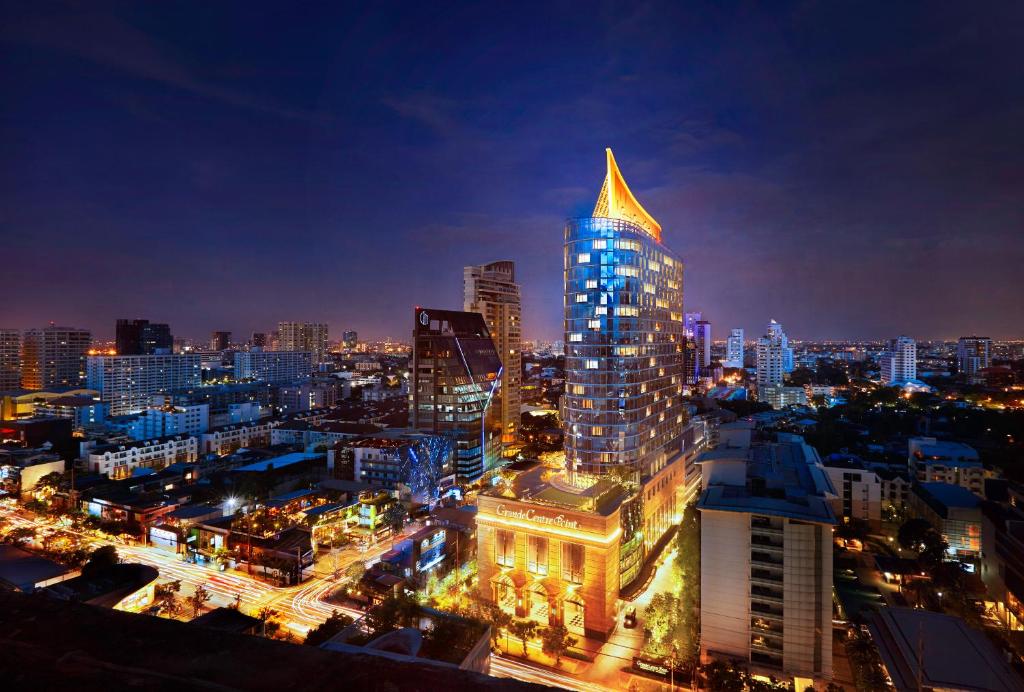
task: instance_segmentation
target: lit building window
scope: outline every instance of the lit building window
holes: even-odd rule
[[[598,286],[598,281],[595,279],[590,279],[586,281],[586,288],[589,289],[596,289]]]
[[[532,535],[528,537],[527,556],[527,571],[534,574],[541,575],[547,575],[548,571],[548,542],[547,538]]]
[[[495,561],[499,566],[508,567],[513,567],[515,558],[514,535],[512,531],[497,529],[495,532]]]
[[[593,249],[607,249],[607,241],[604,239],[597,239],[593,241]]]
[[[591,257],[590,253],[579,253],[577,257],[577,262],[580,264],[585,264],[591,262]]]
[[[601,327],[601,319],[588,320],[588,328],[590,329],[599,330]]]
[[[584,576],[584,564],[585,550],[582,544],[562,542],[562,579],[566,582],[576,584],[582,584]]]
[[[585,361],[585,369],[599,369],[599,361],[596,359],[589,359]]]
[[[575,299],[577,303],[583,303],[587,302],[588,298],[587,294],[585,293],[578,293]]]
[[[570,334],[570,342],[582,342],[582,334],[580,333],[574,333]]]

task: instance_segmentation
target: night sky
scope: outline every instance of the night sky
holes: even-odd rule
[[[409,338],[414,305],[460,309],[463,265],[515,259],[523,289],[526,337],[561,337],[562,220],[590,213],[604,174],[604,146],[611,146],[635,194],[665,229],[664,241],[686,259],[686,309],[702,309],[720,338],[737,325],[755,337],[773,317],[795,338],[952,338],[968,333],[1024,337],[1024,4],[919,2],[689,3],[529,3],[333,5],[320,11],[288,3],[7,3],[0,14],[0,230],[4,251],[1,326],[37,327],[51,320],[111,337],[118,316],[169,322],[176,336],[206,337],[213,329],[269,331],[278,320],[328,320],[334,338],[353,327],[363,336]]]

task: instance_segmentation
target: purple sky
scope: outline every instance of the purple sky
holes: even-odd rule
[[[945,3],[772,3],[772,9],[721,2],[609,4],[581,13],[579,3],[485,5],[337,7],[321,13],[262,3],[32,3],[4,3],[0,20],[0,216],[6,293],[0,326],[29,327],[55,320],[110,337],[118,316],[170,322],[175,335],[204,337],[215,329],[269,331],[278,320],[327,320],[335,338],[351,327],[368,337],[409,337],[414,305],[459,308],[463,265],[515,259],[523,288],[526,336],[560,337],[562,220],[589,212],[603,177],[603,147],[611,146],[636,195],[665,228],[664,240],[686,259],[686,309],[702,309],[720,338],[737,325],[755,337],[773,317],[796,338],[953,338],[966,333],[1024,337],[1024,4],[957,8]]]

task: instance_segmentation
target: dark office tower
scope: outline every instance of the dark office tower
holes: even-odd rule
[[[474,313],[416,308],[410,388],[410,427],[429,432],[449,432],[455,434],[458,447],[456,473],[460,482],[472,482],[494,468],[500,459],[501,439],[500,419],[491,404],[500,387],[502,370],[501,361],[482,315]]]
[[[0,329],[0,392],[16,390],[21,387],[21,339],[20,332],[16,329]]]
[[[357,332],[352,330],[348,331],[344,331],[342,340],[344,348],[351,350],[357,346],[358,340]]]
[[[700,320],[694,326],[694,355],[695,377],[698,379],[710,376],[712,338],[710,321]]]
[[[22,348],[22,387],[31,390],[38,390],[56,387],[80,387],[85,383],[87,354],[91,343],[91,334],[88,330],[53,326],[43,328],[26,330],[23,335]]]
[[[173,349],[173,339],[169,325],[161,323],[151,323],[147,320],[141,319],[130,320],[126,319],[118,319],[116,323],[116,349],[118,355],[151,355],[161,353],[171,353]]]
[[[258,332],[253,332],[251,338],[250,345],[253,347],[266,348],[267,344],[267,334]]]
[[[210,349],[216,351],[224,351],[229,349],[231,336],[231,331],[214,331],[211,336]]]

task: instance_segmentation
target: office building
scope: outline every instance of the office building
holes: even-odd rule
[[[202,380],[201,356],[193,354],[155,354],[157,355],[113,356],[88,356],[88,388],[99,391],[101,400],[106,406],[108,415],[117,416],[139,412],[149,407],[150,399],[153,395],[177,389],[198,386]]]
[[[352,330],[348,330],[343,332],[342,342],[345,349],[354,350],[358,343],[358,335],[356,331]]]
[[[515,441],[520,423],[522,365],[521,360],[521,310],[520,289],[515,280],[515,264],[510,261],[499,261],[484,265],[464,267],[464,311],[482,314],[493,339],[503,365],[501,385],[497,401],[493,405],[497,408],[502,428],[502,439],[505,444]]]
[[[920,483],[928,482],[954,484],[962,487],[978,495],[983,493],[985,471],[977,451],[966,444],[950,441],[941,441],[933,437],[916,437],[908,440],[908,468],[912,477]]]
[[[695,349],[695,376],[697,380],[705,378],[711,377],[711,353],[712,343],[711,322],[704,320],[700,320],[694,324],[694,333],[693,337]]]
[[[785,366],[787,350],[792,358],[788,345],[788,339],[779,324],[772,319],[769,324],[765,335],[759,338],[757,342],[756,359],[756,382],[758,394],[758,399],[763,401],[769,388],[781,386],[786,372]]]
[[[144,319],[118,319],[116,323],[116,351],[118,355],[148,355],[161,353],[168,354],[173,352],[173,338],[169,325],[161,323],[152,323]]]
[[[13,391],[21,388],[21,336],[19,330],[13,329],[0,329],[0,392]]]
[[[684,329],[682,303],[683,262],[661,242],[661,227],[640,205],[629,190],[609,149],[606,153],[607,173],[592,217],[568,220],[565,230],[565,333],[566,349],[564,412],[566,466],[571,472],[598,475],[625,470],[636,481],[653,474],[676,455],[686,416],[682,404]]]
[[[267,337],[266,333],[260,332],[253,332],[250,339],[250,347],[254,348],[265,349],[267,346]]]
[[[64,327],[49,326],[41,329],[30,329],[23,332],[21,361],[22,371],[22,387],[31,390],[38,390],[59,387],[79,387],[84,384],[86,377],[86,360],[91,342],[91,334],[88,330]]]
[[[989,337],[970,336],[968,337],[959,337],[957,349],[957,369],[961,377],[971,384],[980,384],[985,381],[981,371],[991,366],[992,341]]]
[[[890,341],[886,349],[879,358],[880,374],[881,382],[885,385],[901,385],[916,380],[917,376],[917,364],[916,341],[906,336],[901,336]]]
[[[275,384],[288,383],[311,378],[313,366],[313,355],[307,351],[283,351],[242,351],[234,353],[234,379],[239,382],[261,382]]]
[[[726,356],[722,366],[730,368],[744,368],[744,330],[741,328],[733,328],[727,340],[726,349]]]
[[[496,410],[491,405],[500,388],[502,369],[501,360],[482,315],[475,313],[416,308],[411,369],[409,418],[412,429],[436,433],[454,433],[457,443],[455,472],[459,481],[472,482],[494,469],[500,460],[501,424]]]
[[[789,406],[798,406],[807,404],[807,390],[803,387],[792,387],[778,384],[758,388],[758,400],[768,404],[774,409],[778,410],[783,409]]]
[[[279,341],[278,350],[283,351],[306,351],[312,354],[314,365],[324,362],[328,351],[328,324],[321,323],[280,322],[278,326]]]
[[[985,585],[998,619],[1009,631],[1024,632],[1024,506],[1018,487],[1015,492],[997,500],[993,498],[982,504],[982,514],[980,575]]]
[[[684,344],[683,351],[683,370],[684,384],[693,386],[697,384],[699,369],[698,365],[697,346],[695,340],[697,322],[702,321],[702,313],[694,311],[684,312],[683,319]]]
[[[701,662],[720,658],[744,661],[755,674],[769,675],[796,683],[797,690],[832,679],[832,528],[836,521],[830,502],[837,496],[815,450],[796,435],[780,434],[775,443],[751,444],[750,429],[745,437],[730,435],[729,442],[699,456],[704,489],[696,507],[701,514]]]
[[[566,383],[562,406],[567,478],[584,489],[608,473],[625,482],[632,493],[620,515],[625,539],[619,547],[619,583],[625,587],[637,577],[643,558],[680,510],[676,491],[685,475],[681,439],[687,416],[683,404],[685,329],[683,311],[683,263],[661,240],[662,228],[632,195],[609,148],[606,152],[606,175],[592,217],[568,220],[565,230],[565,298]]]
[[[211,336],[210,345],[211,350],[216,351],[224,351],[230,349],[231,331],[214,331]]]
[[[948,545],[948,556],[960,559],[971,560],[980,556],[982,515],[981,510],[981,497],[958,485],[939,482],[923,482],[913,486],[910,498],[914,515],[927,521],[940,533]]]

